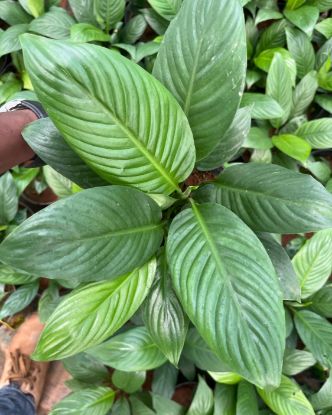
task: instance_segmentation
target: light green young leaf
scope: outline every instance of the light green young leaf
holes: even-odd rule
[[[324,318],[308,310],[300,310],[295,313],[295,322],[296,328],[301,339],[306,346],[320,363],[329,367],[330,369],[332,366],[332,326],[330,322]]]
[[[114,28],[115,24],[119,22],[123,17],[125,12],[126,0],[94,0],[93,4],[94,8],[94,13],[96,17],[99,24],[105,29],[105,33],[109,33],[110,29]]]
[[[276,53],[273,59],[268,73],[266,87],[266,93],[271,97],[277,101],[280,105],[284,112],[283,116],[279,119],[272,120],[271,122],[274,127],[279,127],[286,123],[290,115],[292,106],[292,83],[291,74],[288,67],[283,58],[281,54]]]
[[[161,210],[151,198],[135,189],[119,186],[106,186],[86,190],[68,198],[60,200],[34,215],[23,223],[10,234],[0,246],[0,256],[2,261],[17,268],[38,276],[45,275],[49,278],[57,278],[66,279],[77,278],[81,281],[94,281],[111,279],[129,272],[145,263],[155,253],[159,246],[163,235],[161,221]],[[81,226],[86,222],[89,226]]]
[[[332,36],[332,18],[325,18],[315,26],[315,29],[319,32],[323,34],[327,39],[330,39]]]
[[[236,415],[236,391],[237,391],[236,387],[231,385],[217,384],[215,388],[214,395],[214,415]]]
[[[19,36],[24,33],[28,31],[29,25],[25,23],[15,25],[0,33],[0,57],[7,54],[17,51],[21,49],[21,45],[19,40]]]
[[[321,184],[308,175],[298,173],[276,165],[267,165],[256,163],[231,166],[222,173],[215,182],[202,187],[196,192],[194,197],[200,202],[217,202],[232,210],[249,226],[256,231],[283,234],[299,233],[315,231],[332,227],[332,196]],[[269,215],[261,214],[257,212],[269,212]]]
[[[167,87],[179,102],[188,118],[194,136],[197,153],[197,160],[204,158],[214,149],[222,136],[230,126],[238,107],[244,86],[246,65],[246,53],[245,30],[243,11],[238,1],[218,0],[185,0],[176,18],[172,21],[167,31],[154,66],[153,74]],[[223,116],[220,118],[220,108],[223,108]],[[199,19],[192,18],[199,15]]]
[[[209,375],[218,383],[233,385],[239,383],[243,378],[239,375],[235,373],[231,372],[216,372],[208,371]]]
[[[101,387],[97,387],[84,389],[73,393],[64,398],[60,403],[56,404],[50,414],[51,415],[107,415],[112,406],[115,396],[115,392],[111,389],[107,387]]]
[[[318,8],[305,5],[295,10],[285,10],[284,13],[287,19],[297,27],[303,31],[306,35],[311,36],[319,17],[319,12]]]
[[[105,33],[99,28],[95,26],[88,23],[78,23],[71,26],[70,31],[70,37],[73,42],[78,42],[78,43],[82,42],[82,43],[95,41],[108,42],[110,41],[110,35]]]
[[[154,10],[164,18],[168,20],[172,20],[176,15],[179,11],[182,4],[182,0],[148,0],[149,3]]]
[[[274,145],[276,147],[285,154],[299,161],[303,162],[307,160],[311,153],[311,147],[307,141],[295,135],[289,134],[284,134],[272,137],[272,142]]]
[[[62,8],[53,6],[50,11],[44,14],[38,18],[32,21],[29,26],[29,31],[35,33],[54,39],[64,39],[69,38],[70,34],[70,28],[75,24],[75,20]]]
[[[191,172],[195,161],[194,145],[188,121],[176,101],[159,82],[141,68],[119,54],[94,45],[59,42],[27,35],[23,40],[25,61],[37,94],[56,126],[76,153],[101,176],[112,183],[120,183],[135,186],[147,192],[169,194],[175,191],[181,192],[177,184],[186,179]],[[66,73],[67,58],[71,61],[71,74]],[[44,75],[50,72],[58,75],[54,78]],[[146,121],[150,123],[151,129],[146,128]],[[162,109],[168,107],[167,115]]]
[[[258,93],[244,93],[241,103],[241,107],[251,107],[251,117],[254,119],[262,120],[266,120],[282,117],[284,113],[284,111],[276,100],[271,97],[270,96]]]
[[[306,1],[307,0],[287,0],[286,9],[291,10],[297,9],[298,8],[302,6]]]
[[[167,256],[175,290],[186,312],[206,342],[222,361],[233,371],[254,383],[263,387],[279,385],[284,344],[285,325],[280,288],[271,261],[255,234],[230,211],[217,204],[209,204],[197,205],[192,202],[192,208],[182,211],[175,219],[170,228],[167,244]],[[261,313],[252,313],[256,308],[265,310]],[[267,347],[270,342],[274,343],[274,348]],[[256,336],[260,338],[260,342],[256,342]]]
[[[332,118],[320,118],[320,119],[307,122],[301,125],[296,131],[296,135],[304,139],[314,148],[323,149],[332,147]]]
[[[249,383],[245,381],[239,383],[237,391],[236,415],[259,415],[258,408],[258,404],[257,397],[254,386]]]
[[[288,300],[299,301],[301,297],[301,290],[299,282],[296,274],[294,270],[290,259],[286,251],[270,234],[266,233],[259,233],[258,236],[269,256],[276,271],[277,275],[279,279],[281,289],[283,293],[283,299]]]
[[[283,373],[288,376],[293,376],[298,374],[316,364],[316,360],[313,355],[309,352],[304,350],[290,349],[286,348],[284,357],[283,368]]]
[[[254,60],[256,66],[266,72],[268,72],[272,63],[272,61],[276,53],[281,54],[291,74],[292,80],[293,85],[295,86],[296,77],[296,73],[297,69],[295,60],[291,56],[290,52],[288,50],[278,47],[280,48],[268,49],[261,52]]]
[[[118,370],[115,370],[112,375],[112,382],[114,386],[123,391],[129,394],[133,393],[139,390],[145,381],[146,375],[146,371],[138,371],[126,372]]]
[[[23,285],[16,290],[12,293],[10,295],[6,300],[2,306],[0,310],[0,320],[6,317],[11,316],[21,311],[31,303],[36,296],[38,292],[39,286],[39,281],[35,281],[28,284]]]
[[[94,356],[105,365],[112,367],[116,369],[129,372],[155,369],[165,363],[166,359],[153,342],[145,327],[137,327],[122,333],[99,345],[87,351]]]
[[[225,134],[220,140],[215,149],[204,159],[198,162],[197,167],[200,170],[212,170],[221,166],[226,162],[232,159],[236,155],[243,145],[243,143],[249,132],[251,124],[251,107],[245,107],[239,109],[236,114],[230,127]]]
[[[315,52],[311,42],[307,35],[300,30],[295,28],[289,27],[286,30],[288,48],[293,58],[295,59],[297,68],[297,76],[301,79],[309,72],[313,70],[315,66]]]
[[[26,12],[36,18],[44,13],[44,0],[19,0],[19,2]]]
[[[310,105],[313,101],[318,87],[317,74],[316,70],[311,72],[307,73],[299,83],[296,87],[293,94],[293,102],[292,117],[297,117],[305,113]]]
[[[63,176],[51,167],[49,166],[43,166],[43,173],[45,180],[48,185],[56,195],[60,198],[64,198],[70,196],[74,194],[74,183],[70,180]]]
[[[181,304],[177,298],[173,289],[164,252],[159,257],[158,271],[158,277],[153,286],[145,303],[143,310],[143,318],[150,335],[154,342],[170,361],[173,365],[177,366],[179,361],[182,350],[184,345],[189,323],[189,321],[182,308]]]
[[[36,280],[38,277],[33,276],[16,271],[14,268],[1,264],[0,265],[0,283],[15,285],[28,284]]]
[[[75,290],[69,295],[63,299],[48,321],[43,331],[34,354],[35,360],[52,360],[64,358],[83,351],[104,341],[119,329],[137,310],[147,295],[155,274],[156,262],[154,260],[128,274],[111,281],[103,281],[86,285],[82,288]],[[73,304],[79,304],[79,307],[73,307]],[[75,331],[75,336],[71,335]]]
[[[191,404],[187,413],[187,415],[212,415],[214,404],[213,392],[209,387],[203,378],[199,376],[199,383]]]
[[[311,304],[310,308],[317,313],[327,318],[332,318],[332,284],[330,284],[325,286],[314,294],[310,299]]]
[[[66,370],[72,375],[75,380],[97,384],[106,380],[109,380],[110,375],[106,367],[99,362],[92,356],[85,353],[80,353],[70,357],[62,360],[64,366]]]
[[[16,186],[13,177],[9,171],[0,177],[0,225],[5,225],[12,221],[15,217],[18,211],[18,194]]]
[[[319,104],[324,110],[332,114],[332,96],[323,94],[317,94],[315,98],[315,102]]]
[[[18,24],[29,23],[33,17],[31,15],[27,14],[18,2],[14,2],[10,0],[2,0],[0,3],[0,12],[1,20],[5,21],[9,25],[13,26]]]
[[[290,379],[285,376],[282,376],[282,380],[280,386],[276,389],[272,391],[262,390],[264,389],[257,389],[258,393],[266,404],[278,415],[315,415],[314,411],[310,403],[307,399],[298,385],[294,381]]]
[[[301,294],[302,298],[307,298],[322,288],[330,276],[332,271],[332,232],[331,228],[326,230],[323,230],[317,233],[310,239],[304,245],[295,256],[292,261],[295,270],[301,285]]]

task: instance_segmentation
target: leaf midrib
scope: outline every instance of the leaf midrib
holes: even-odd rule
[[[81,90],[84,94],[89,96],[91,100],[96,102],[106,115],[110,117],[113,121],[125,134],[135,146],[143,155],[150,163],[171,186],[175,190],[179,193],[182,193],[177,183],[173,177],[156,158],[146,147],[144,147],[140,140],[136,137],[133,131],[129,128],[113,113],[111,108],[105,103],[92,94],[87,88],[68,71],[63,70],[66,76],[72,79]]]

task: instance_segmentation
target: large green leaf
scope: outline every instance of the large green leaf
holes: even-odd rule
[[[314,148],[323,149],[332,147],[332,118],[320,118],[320,119],[307,122],[303,123],[296,131],[296,135],[303,138]]]
[[[113,278],[124,274],[145,263],[155,252],[159,246],[162,238],[161,211],[152,199],[137,190],[119,186],[107,186],[87,190],[61,200],[36,214],[24,222],[7,237],[0,247],[0,257],[2,261],[19,269],[38,275],[46,275],[50,278],[57,278],[66,279],[77,278],[81,281],[94,281]]]
[[[94,12],[99,23],[105,28],[105,32],[108,33],[115,25],[117,23],[123,18],[125,12],[126,0],[94,0]]]
[[[313,355],[309,352],[304,350],[300,350],[294,349],[288,350],[286,349],[284,358],[283,367],[283,373],[288,376],[293,376],[298,374],[316,364],[316,360]]]
[[[236,387],[231,385],[217,384],[215,388],[214,399],[214,415],[236,415]]]
[[[273,58],[268,74],[266,84],[266,93],[278,102],[284,111],[283,116],[279,119],[271,121],[274,127],[279,127],[285,123],[288,119],[290,115],[292,107],[292,82],[291,73],[285,61],[280,53],[276,53]]]
[[[302,310],[295,313],[295,322],[296,328],[303,342],[319,362],[331,368],[332,366],[332,325],[324,318],[308,310]]]
[[[1,20],[5,21],[7,24],[12,25],[20,24],[24,23],[28,23],[31,21],[32,17],[24,11],[24,10],[20,5],[20,4],[11,0],[3,0],[1,1],[0,2],[0,12]]]
[[[43,161],[61,174],[82,187],[86,188],[107,185],[106,181],[100,177],[71,149],[52,122],[49,118],[43,118],[29,124],[22,132],[24,139],[34,151]]]
[[[62,361],[66,371],[70,373],[75,380],[97,384],[106,380],[109,380],[110,375],[106,367],[99,362],[92,356],[91,356],[86,353],[78,353],[71,357],[67,358]]]
[[[198,161],[210,153],[230,126],[240,101],[245,79],[246,59],[246,47],[243,11],[238,1],[218,0],[184,0],[179,13],[169,26],[157,57],[153,73],[172,93],[181,105],[189,120],[194,136]],[[222,116],[219,115],[222,107]]]
[[[202,377],[199,377],[199,383],[192,401],[188,411],[186,415],[211,415],[213,410],[214,404],[213,392]]]
[[[255,389],[252,385],[245,381],[241,381],[238,386],[237,392],[237,396],[236,415],[259,415],[258,408],[258,403],[256,394]]]
[[[332,227],[332,197],[321,184],[308,175],[301,174],[276,165],[267,165],[256,163],[250,163],[230,167],[225,170],[214,183],[203,186],[196,194],[195,199],[201,202],[217,202],[227,207],[233,211],[254,230],[275,233],[299,233],[319,230]]]
[[[121,327],[136,311],[147,295],[154,277],[156,266],[155,259],[130,273],[111,281],[103,281],[86,285],[82,288],[74,291],[61,302],[46,324],[34,354],[35,360],[51,360],[60,359],[78,353],[98,344],[107,339]]]
[[[297,74],[299,78],[303,78],[307,73],[314,69],[315,63],[315,52],[311,42],[307,35],[300,30],[292,27],[287,27],[286,32],[287,42],[288,48],[293,58],[295,59],[297,68]]]
[[[314,411],[310,403],[307,399],[298,385],[294,381],[290,379],[285,376],[282,376],[282,381],[280,386],[275,390],[269,391],[258,389],[258,393],[266,404],[278,415],[315,415]]]
[[[145,327],[137,327],[116,336],[104,343],[89,350],[88,353],[96,357],[106,365],[122,371],[137,371],[154,369],[165,363],[166,359],[153,342]]]
[[[280,289],[273,266],[266,252],[255,234],[229,210],[217,204],[209,204],[197,205],[192,202],[192,208],[185,210],[176,217],[170,228],[167,244],[167,255],[175,290],[186,312],[204,339],[221,360],[229,366],[231,371],[235,372],[261,387],[277,386],[280,380],[282,356],[284,347],[285,321]]]
[[[38,18],[32,21],[29,27],[29,31],[48,37],[55,39],[62,39],[69,38],[70,34],[70,30],[71,26],[75,24],[75,20],[69,15],[67,11],[59,7],[52,7],[49,12],[44,14]]]
[[[297,136],[290,134],[283,134],[272,137],[272,142],[280,151],[289,156],[295,159],[303,162],[307,160],[311,153],[311,146],[303,139]]]
[[[16,187],[15,182],[11,174],[8,172],[0,177],[0,225],[6,225],[14,219],[16,214],[18,210],[18,192]]]
[[[321,315],[328,318],[332,318],[332,284],[328,284],[317,292],[314,295],[310,300],[311,304],[311,308],[316,312]],[[1,277],[1,267],[0,269],[0,277]],[[0,282],[1,282],[1,278],[0,278]]]
[[[316,24],[319,17],[319,10],[315,7],[305,5],[295,10],[285,10],[284,13],[287,19],[304,32],[306,35],[311,36],[314,28]]]
[[[143,313],[144,322],[153,340],[159,348],[172,363],[177,366],[184,345],[189,323],[188,319],[184,313],[182,307],[173,290],[165,256],[163,253],[159,258],[158,277],[150,292],[149,296],[146,301]]]
[[[306,298],[313,294],[321,288],[322,288],[330,276],[332,271],[332,229],[324,230],[317,233],[308,241],[304,245],[295,256],[292,261],[301,285],[301,294],[302,298]]]
[[[181,6],[182,2],[182,0],[148,0],[149,3],[154,10],[163,17],[168,20],[172,20],[175,17],[179,10]]]
[[[93,12],[94,0],[69,0],[70,7],[77,21],[80,22],[93,24],[97,24],[96,17],[95,17]]]
[[[263,120],[267,119],[268,120],[276,118],[283,117],[284,111],[278,102],[270,96],[259,93],[253,93],[249,92],[244,94],[241,103],[241,107],[251,106],[251,115],[253,119]]]
[[[169,399],[173,396],[177,382],[178,375],[178,371],[173,365],[169,363],[165,363],[165,364],[155,370],[153,374],[153,379],[151,387],[153,393],[165,397]]]
[[[227,131],[224,136],[220,138],[219,142],[214,150],[205,158],[199,162],[197,166],[199,170],[212,170],[221,166],[226,162],[232,159],[240,150],[250,130],[251,122],[251,107],[245,107],[238,110],[229,129]]]
[[[281,289],[283,293],[283,299],[296,301],[300,300],[301,296],[301,290],[299,281],[292,265],[292,263],[286,251],[270,234],[264,233],[259,233],[258,236],[263,245],[270,257],[272,263],[276,271],[277,275],[279,279]]]
[[[80,390],[67,396],[54,407],[50,414],[51,415],[107,415],[112,406],[115,396],[115,392],[111,389],[107,387],[97,387]]]
[[[73,149],[96,171],[107,180],[113,183],[126,183],[152,193],[170,193],[176,190],[180,192],[178,183],[186,179],[192,170],[195,159],[194,143],[188,122],[183,112],[175,100],[159,82],[141,68],[115,52],[94,45],[82,44],[78,45],[39,38],[28,34],[22,41],[24,52],[25,62],[37,94],[56,126]]]
[[[313,102],[318,86],[317,75],[317,71],[309,71],[303,78],[296,87],[293,94],[293,107],[291,115],[294,117],[300,116],[306,112],[309,106]]]
[[[19,36],[27,31],[29,26],[29,25],[24,23],[15,25],[0,33],[0,57],[7,54],[17,51],[21,49],[21,45],[19,40]]]

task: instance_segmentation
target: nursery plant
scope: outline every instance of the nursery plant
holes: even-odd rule
[[[34,122],[23,131],[23,137],[45,163],[44,176],[60,199],[21,223],[15,219],[18,203],[10,173],[0,178],[0,216],[4,240],[0,246],[0,282],[20,286],[5,302],[0,314],[1,319],[25,307],[36,297],[41,276],[51,281],[39,300],[39,313],[46,325],[33,356],[36,360],[62,360],[73,377],[69,384],[73,392],[53,409],[52,414],[148,414],[231,415],[235,414],[328,415],[332,409],[332,386],[330,372],[332,361],[332,289],[329,280],[332,268],[332,203],[329,156],[332,145],[331,97],[332,25],[330,0],[286,1],[191,0],[101,1],[70,1],[74,17],[59,8],[72,21],[69,32],[62,37],[32,28],[58,6],[28,1],[30,25],[19,39],[11,61],[20,61],[37,97],[50,117]],[[171,400],[179,376],[190,381],[199,381],[189,410]],[[298,375],[306,370],[316,381],[315,388]],[[11,26],[0,36],[0,51],[5,33],[19,24],[5,20]],[[140,43],[148,24],[154,31]],[[36,17],[30,8],[42,4]],[[3,0],[0,9],[13,3]],[[146,372],[154,370],[152,382]]]

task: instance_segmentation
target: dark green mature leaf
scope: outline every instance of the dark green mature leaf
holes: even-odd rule
[[[202,338],[199,334],[195,328],[191,328],[188,332],[183,352],[184,356],[193,361],[198,368],[202,370],[222,372],[229,369],[216,355],[209,347]]]
[[[328,39],[330,39],[332,36],[332,18],[326,18],[323,20],[317,24],[316,23],[315,30],[316,30],[321,33]]]
[[[77,278],[81,281],[94,281],[113,278],[131,271],[135,268],[144,264],[156,251],[160,244],[162,237],[161,211],[152,199],[138,190],[120,186],[107,186],[87,190],[61,200],[34,215],[23,223],[10,234],[0,246],[0,257],[2,261],[19,269],[38,275],[46,275],[50,278],[59,278],[64,279]],[[82,227],[82,223],[89,224]]]
[[[17,213],[18,209],[18,194],[14,179],[13,180],[12,174],[8,172],[0,177],[0,225],[5,225],[12,221]]]
[[[172,93],[179,102],[188,118],[194,136],[198,161],[210,153],[230,126],[240,101],[245,80],[246,56],[245,30],[243,12],[239,2],[224,0],[184,0],[182,7],[176,18],[172,21],[167,31],[156,61],[153,73]],[[223,108],[223,117],[220,116],[220,108]],[[200,16],[194,20],[193,16]]]
[[[143,34],[145,32],[147,25],[147,23],[143,15],[140,14],[135,16],[131,19],[129,21],[125,26],[120,32],[120,37],[121,41],[127,44],[132,44],[136,42]]]
[[[226,162],[232,159],[238,152],[241,148],[250,130],[251,122],[251,107],[246,107],[238,110],[229,129],[228,129],[226,133],[221,139],[213,151],[205,158],[199,162],[197,166],[199,170],[212,170],[221,166]]]
[[[0,3],[0,12],[1,20],[5,21],[8,24],[13,26],[18,24],[29,23],[32,18],[29,14],[25,12],[18,2],[15,2],[11,0],[2,0]]]
[[[283,293],[283,299],[296,301],[300,300],[301,296],[301,290],[300,286],[299,281],[292,265],[292,263],[285,249],[270,235],[266,233],[259,233],[258,236],[264,247],[268,253],[270,257],[272,263],[276,271],[277,275],[279,279],[281,289]]]
[[[251,115],[253,119],[263,120],[267,119],[268,120],[278,118],[283,116],[284,111],[278,102],[270,96],[258,93],[244,93],[241,103],[241,107],[247,107],[251,106]]]
[[[332,147],[332,118],[319,118],[321,119],[310,121],[304,123],[297,129],[296,134],[300,137],[304,138],[313,148],[323,149]]]
[[[43,331],[34,354],[35,360],[54,360],[70,356],[85,350],[102,342],[108,338],[120,328],[137,310],[145,298],[153,281],[156,266],[155,259],[128,274],[111,281],[103,281],[86,285],[82,288],[74,291],[61,302],[49,319]],[[79,304],[79,307],[73,307],[73,304]]]
[[[153,410],[137,397],[135,396],[131,396],[129,399],[131,406],[131,415],[153,415],[157,414]],[[149,403],[151,405],[150,400]]]
[[[313,355],[309,352],[304,350],[290,349],[292,350],[286,349],[284,358],[283,367],[283,372],[285,375],[292,376],[296,375],[309,368],[315,364],[316,360]]]
[[[294,268],[296,272],[301,285],[302,298],[307,298],[322,288],[331,275],[332,269],[332,229],[326,229],[328,230],[323,230],[317,233],[309,240],[305,244],[299,251],[292,260]]]
[[[129,402],[128,401],[125,397],[121,397],[113,404],[111,415],[132,415]]]
[[[182,0],[148,0],[149,3],[154,10],[163,17],[168,20],[172,20],[175,17],[179,10],[182,4]]]
[[[284,112],[283,116],[279,119],[273,120],[271,122],[274,127],[279,127],[285,123],[288,119],[290,115],[292,107],[292,82],[291,73],[285,61],[280,53],[276,53],[272,61],[268,74],[266,84],[266,93],[274,99],[279,103]]]
[[[170,399],[158,395],[152,394],[153,407],[157,414],[160,415],[184,415],[186,412],[184,407],[180,405],[176,402]]]
[[[94,0],[69,0],[69,3],[75,17],[78,22],[88,23],[92,24],[96,24],[97,22],[95,17],[93,11]]]
[[[112,338],[108,341],[100,345],[88,350],[88,353],[93,355],[106,365],[116,369],[129,372],[134,371],[148,370],[156,368],[162,365],[166,360],[163,354],[159,351],[158,347],[154,344],[145,327],[138,327],[127,331]]]
[[[284,13],[287,19],[304,32],[306,35],[311,36],[314,28],[316,24],[319,17],[319,10],[315,7],[305,5],[295,10],[285,10]]]
[[[115,370],[112,375],[112,382],[114,386],[123,391],[130,394],[135,392],[139,390],[145,381],[146,375],[146,371],[136,371],[126,372],[118,370]]]
[[[110,35],[105,33],[99,28],[95,26],[88,23],[79,23],[71,26],[70,33],[71,40],[75,42],[83,42],[81,43],[94,41],[109,42],[110,40]]]
[[[256,394],[254,386],[245,381],[239,383],[237,391],[236,415],[259,415],[258,408],[258,403]]]
[[[38,277],[33,276],[16,271],[14,268],[4,265],[0,264],[0,283],[15,285],[28,284],[36,280]]]
[[[276,165],[267,165],[256,163],[231,166],[212,184],[205,185],[196,193],[195,198],[200,202],[217,202],[234,211],[248,226],[257,231],[276,233],[298,233],[314,231],[332,227],[332,197],[321,184],[309,176],[292,171]]]
[[[286,39],[285,30],[287,23],[285,19],[279,21],[274,23],[262,32],[261,36],[257,44],[256,51],[256,55],[258,55],[264,50],[278,47],[282,47],[286,44]]]
[[[175,190],[181,192],[177,184],[187,178],[193,167],[195,159],[193,138],[188,122],[183,112],[175,100],[159,82],[141,68],[119,54],[94,45],[83,44],[79,45],[38,38],[28,34],[23,40],[25,61],[37,94],[56,126],[73,149],[99,174],[112,183],[128,184],[153,193],[171,193]],[[49,75],[56,72],[56,76]]]
[[[276,389],[272,391],[257,389],[258,393],[266,404],[278,415],[315,415],[314,411],[310,403],[305,396],[298,385],[294,381],[290,379],[285,376],[282,376],[282,380],[280,386]]]
[[[62,8],[52,6],[50,11],[44,14],[38,18],[32,21],[29,26],[29,31],[54,39],[62,39],[69,38],[70,34],[70,30],[71,26],[75,24],[75,20]]]
[[[154,30],[157,34],[162,35],[165,33],[169,25],[169,21],[165,19],[162,17],[152,9],[148,8],[149,9],[142,9],[140,10],[149,26]]]
[[[170,361],[173,365],[177,366],[184,345],[189,323],[188,317],[184,314],[182,307],[173,290],[165,256],[163,253],[159,258],[158,277],[153,286],[145,303],[143,311],[143,318],[150,335],[154,342]]]
[[[21,132],[25,140],[34,151],[43,161],[61,174],[82,187],[86,188],[106,185],[108,183],[96,174],[68,145],[52,122],[49,118],[44,118],[31,123]]]
[[[323,316],[328,318],[332,318],[332,284],[329,284],[324,287],[315,293],[310,299],[311,305],[311,309],[317,313]]]
[[[231,385],[217,384],[215,388],[214,397],[214,415],[236,415],[236,387]]]
[[[73,377],[75,379],[83,382],[96,383],[94,384],[104,381],[110,377],[109,373],[105,366],[98,362],[94,357],[89,355],[86,353],[80,353],[68,358],[67,358],[62,361],[65,368]]]
[[[297,68],[297,76],[301,79],[309,72],[313,70],[315,65],[315,54],[314,49],[310,40],[306,34],[296,28],[288,27],[286,30],[287,42],[288,48],[293,58],[295,59]]]
[[[296,117],[301,115],[305,113],[309,106],[313,102],[318,86],[317,75],[317,71],[312,71],[307,73],[296,87],[293,96],[293,107],[291,115],[292,117]]]
[[[170,228],[167,244],[167,255],[175,290],[186,312],[204,339],[221,360],[229,366],[231,371],[235,372],[254,383],[262,387],[279,385],[285,328],[284,316],[279,285],[271,262],[266,252],[256,236],[239,218],[227,209],[217,204],[206,204],[199,206],[192,202],[192,208],[185,210],[176,217]],[[269,345],[272,341],[274,345],[273,350]],[[260,313],[252,310],[262,310]]]
[[[96,16],[98,22],[104,27],[107,34],[115,25],[118,22],[123,18],[125,10],[126,0],[94,0],[94,12]]]
[[[296,328],[303,342],[316,358],[321,363],[331,368],[332,364],[332,325],[324,318],[308,310],[301,310],[295,313],[295,322]]]
[[[187,415],[211,415],[213,411],[214,403],[213,393],[203,378],[199,376],[199,383],[191,404],[187,413]]]
[[[21,45],[19,40],[19,36],[24,33],[27,32],[29,25],[25,23],[15,25],[0,33],[0,57],[7,54],[17,51],[21,49]]]
[[[4,319],[6,317],[11,316],[17,313],[22,310],[30,304],[36,296],[38,292],[39,286],[39,280],[31,283],[21,286],[8,297],[0,310],[0,319]]]
[[[243,147],[248,148],[264,150],[271,149],[273,146],[272,142],[269,136],[269,132],[267,128],[252,127],[249,132],[248,136],[243,144]]]
[[[331,373],[329,377],[326,381],[320,390],[316,393],[312,395],[311,395],[310,399],[313,406],[315,410],[319,410],[331,408],[332,406],[332,377]],[[326,413],[326,415],[331,415],[331,413]]]
[[[178,370],[174,366],[169,363],[165,363],[164,365],[156,369],[153,374],[153,379],[151,388],[153,393],[170,399],[173,396],[178,376]]]
[[[66,397],[55,406],[51,412],[50,415],[88,415],[106,415],[112,407],[115,396],[115,392],[111,389],[107,387],[100,387],[88,388],[71,394]]]

